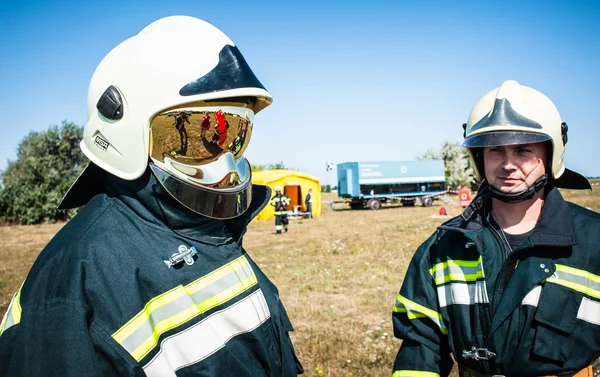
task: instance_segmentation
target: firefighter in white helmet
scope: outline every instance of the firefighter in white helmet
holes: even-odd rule
[[[100,63],[91,80],[88,95],[88,120],[80,147],[91,162],[63,199],[62,209],[86,205],[45,247],[12,301],[0,328],[0,376],[295,376],[302,371],[287,333],[293,329],[276,289],[242,248],[242,237],[249,221],[269,202],[270,189],[251,184],[251,170],[244,153],[251,136],[255,115],[273,101],[231,40],[214,26],[193,17],[176,16],[160,19],[113,49]]]
[[[288,207],[291,202],[289,197],[282,193],[281,186],[275,186],[274,190],[275,194],[269,203],[274,207],[275,222],[275,226],[276,234],[282,234],[282,230],[288,233],[288,226],[289,222],[288,215]]]
[[[551,100],[539,91],[510,80],[483,96],[472,110],[464,129],[464,146],[468,148],[482,183],[477,196],[461,215],[443,224],[414,254],[392,313],[395,336],[404,340],[394,363],[393,376],[448,376],[455,360],[458,364],[460,376],[540,376],[563,375],[590,376],[599,374],[600,335],[600,215],[564,200],[557,188],[592,189],[586,177],[565,168],[563,159],[568,129]]]

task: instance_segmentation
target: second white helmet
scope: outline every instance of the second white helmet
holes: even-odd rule
[[[562,121],[557,109],[551,100],[540,92],[530,87],[524,86],[513,80],[506,80],[501,86],[490,91],[479,100],[470,113],[467,123],[463,125],[465,139],[462,146],[467,147],[476,167],[476,171],[480,178],[484,178],[483,161],[480,148],[484,147],[548,142],[551,147],[548,157],[551,177],[558,187],[580,189],[592,188],[585,177],[564,167],[564,153],[567,142],[568,125]]]

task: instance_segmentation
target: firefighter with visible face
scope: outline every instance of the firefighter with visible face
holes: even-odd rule
[[[283,194],[280,186],[277,186],[273,189],[275,190],[275,194],[271,200],[270,204],[274,207],[275,221],[275,226],[276,234],[282,234],[282,229],[286,232],[288,232],[288,225],[289,221],[288,216],[288,207],[291,203],[290,198]]]
[[[477,196],[463,213],[440,226],[434,234],[418,248],[409,267],[393,311],[394,336],[404,340],[394,363],[393,376],[448,376],[455,360],[458,364],[459,375],[473,377],[499,375],[510,376],[597,375],[600,371],[598,358],[600,351],[600,215],[564,200],[558,188],[591,189],[590,183],[582,175],[565,168],[563,158],[569,128],[562,120],[552,101],[539,91],[510,80],[482,97],[472,110],[464,127],[465,139],[463,144],[468,150],[482,183]]]
[[[244,157],[256,114],[273,102],[270,95],[250,69],[239,50],[228,37],[212,25],[192,17],[177,16],[158,20],[113,49],[100,63],[91,80],[88,95],[88,120],[80,147],[91,162],[63,199],[62,209],[86,205],[45,247],[13,299],[0,327],[0,376],[295,376],[302,372],[288,333],[293,329],[276,289],[241,246],[247,224],[270,201],[268,188],[251,184],[250,164]],[[216,145],[203,135],[207,120],[217,115],[222,121]],[[173,124],[180,114],[186,114],[181,124],[186,130],[185,139]],[[185,59],[173,59],[168,52],[186,50]],[[241,132],[244,140],[230,148]]]

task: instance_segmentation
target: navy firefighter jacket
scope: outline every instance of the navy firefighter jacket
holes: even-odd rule
[[[393,376],[447,376],[453,367],[451,353],[461,369],[465,368],[488,375],[523,376],[541,376],[574,373],[584,368],[600,355],[600,214],[565,201],[557,188],[549,187],[538,223],[525,241],[506,257],[501,239],[487,224],[491,198],[485,188],[461,215],[446,222],[416,251],[408,269],[393,311],[394,335],[404,340],[395,361]]]
[[[11,303],[0,328],[0,376],[7,376],[294,376],[303,372],[288,335],[292,327],[275,287],[241,247],[241,240],[247,224],[268,203],[269,189],[254,185],[251,207],[241,217],[224,221],[205,218],[185,209],[167,193],[148,170],[140,179],[129,182],[108,176],[105,193],[96,195],[77,216],[64,226],[42,251]],[[172,255],[193,249],[197,252],[192,261],[170,264]]]

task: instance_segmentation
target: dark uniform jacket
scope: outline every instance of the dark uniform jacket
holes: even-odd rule
[[[283,194],[277,194],[271,199],[270,204],[275,207],[274,212],[275,215],[287,215],[287,207],[291,202],[289,197]]]
[[[580,370],[600,355],[600,215],[564,200],[557,189],[549,188],[538,223],[527,239],[506,258],[501,240],[487,224],[490,198],[485,189],[461,215],[446,222],[418,249],[411,262],[394,308],[393,321],[395,336],[404,340],[394,364],[394,376],[448,376],[453,364],[450,353],[461,367],[489,375],[524,376],[539,376],[572,373]]]
[[[240,246],[247,223],[268,203],[269,189],[254,185],[252,207],[243,215],[233,220],[221,221],[202,217],[185,209],[167,194],[148,171],[139,179],[130,183],[109,176],[106,193],[95,196],[78,215],[62,228],[43,250],[11,303],[0,329],[0,376],[295,376],[302,371],[288,334],[292,327],[275,287]],[[192,265],[182,262],[170,267],[166,263],[181,246],[194,247],[198,253]]]

